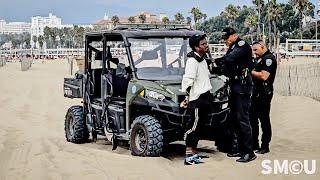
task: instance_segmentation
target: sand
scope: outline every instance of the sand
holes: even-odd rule
[[[97,143],[77,144],[68,143],[64,136],[64,118],[66,111],[71,105],[80,104],[80,100],[63,98],[63,77],[69,76],[67,61],[55,61],[36,62],[29,71],[21,72],[19,63],[9,63],[0,69],[0,180],[15,179],[46,180],[75,179],[79,180],[86,179],[176,179],[256,179],[320,179],[320,102],[304,97],[287,97],[275,95],[272,104],[271,116],[272,120],[273,136],[271,146],[271,153],[264,155],[259,155],[255,161],[245,164],[236,163],[234,158],[229,158],[223,153],[217,152],[213,142],[207,141],[201,141],[199,146],[209,157],[204,164],[192,166],[183,166],[184,147],[180,142],[169,146],[173,153],[168,153],[165,157],[145,158],[131,156],[127,147],[120,147],[112,152],[110,144],[101,136]],[[261,163],[264,159],[277,160],[317,160],[316,174],[311,175],[301,174],[297,175],[291,174],[263,175]]]

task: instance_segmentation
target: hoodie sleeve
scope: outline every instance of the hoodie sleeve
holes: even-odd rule
[[[181,91],[183,92],[187,92],[187,89],[192,86],[196,78],[197,73],[198,63],[194,58],[188,58],[185,69],[185,74],[183,75]]]

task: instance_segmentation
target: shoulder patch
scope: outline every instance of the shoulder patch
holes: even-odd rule
[[[269,66],[272,64],[272,60],[270,59],[266,59],[266,65]]]
[[[245,41],[243,40],[239,41],[238,44],[239,46],[243,46],[245,43]]]

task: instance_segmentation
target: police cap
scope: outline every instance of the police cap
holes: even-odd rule
[[[226,28],[222,30],[222,39],[226,39],[231,35],[235,34],[236,32],[233,28],[229,27],[226,27]]]

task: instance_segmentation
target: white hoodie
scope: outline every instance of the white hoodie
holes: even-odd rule
[[[192,101],[198,99],[200,95],[212,89],[212,87],[210,81],[210,71],[209,73],[207,62],[204,60],[200,62],[198,62],[195,58],[191,57],[188,57],[185,69],[185,74],[183,75],[181,91],[186,92],[188,87],[191,86],[189,97],[189,101]],[[199,54],[195,53],[196,55],[200,57]]]

